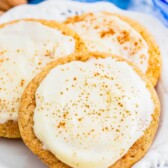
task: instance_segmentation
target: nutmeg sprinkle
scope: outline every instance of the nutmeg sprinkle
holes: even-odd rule
[[[147,42],[143,38],[140,33],[135,30],[131,25],[124,20],[112,14],[108,14],[101,12],[96,12],[98,13],[93,13],[87,14],[85,17],[75,22],[67,24],[78,33],[83,39],[84,40],[87,47],[90,51],[97,51],[109,53],[123,57],[137,65],[143,72],[146,72],[148,67],[148,58],[149,60],[148,47]]]

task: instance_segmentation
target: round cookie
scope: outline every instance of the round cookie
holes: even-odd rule
[[[25,90],[21,99],[20,107],[19,112],[19,126],[21,135],[24,142],[33,153],[39,156],[39,158],[51,168],[69,168],[69,166],[65,164],[56,158],[49,150],[45,150],[42,142],[35,135],[33,127],[34,123],[33,119],[34,115],[34,111],[36,107],[35,96],[36,91],[40,84],[44,79],[50,71],[50,70],[59,65],[65,64],[73,61],[78,60],[84,62],[91,58],[104,58],[111,57],[120,62],[126,61],[124,59],[112,55],[101,53],[80,53],[66,57],[68,58],[61,58],[56,61],[49,64],[44,68],[42,72],[37,75],[30,83]],[[151,84],[142,72],[138,69],[131,63],[127,62],[141,78],[145,81],[147,89],[150,91],[154,105],[154,111],[152,115],[152,119],[150,124],[148,128],[144,132],[143,136],[140,137],[131,147],[125,155],[113,164],[110,168],[118,168],[123,167],[128,168],[130,167],[143,157],[149,148],[153,140],[158,127],[160,110],[160,106],[158,98],[156,92]]]
[[[31,23],[44,25],[48,28],[53,28],[53,30],[57,30],[61,32],[61,35],[66,37],[66,36],[74,39],[75,47],[74,51],[70,53],[86,50],[86,48],[84,44],[78,35],[72,30],[65,25],[61,23],[57,23],[56,21],[51,21],[36,19],[24,19],[22,20],[16,20],[8,23],[2,24],[0,26],[0,31],[3,28],[9,27],[10,25],[12,26],[19,23],[24,22],[24,24],[27,23]],[[15,120],[11,119],[5,122],[0,122],[0,137],[13,138],[20,138],[20,134],[17,121],[17,116],[15,116]],[[1,60],[1,64],[3,64],[3,54],[7,51],[3,51],[3,43],[4,42],[0,43],[0,50]],[[6,102],[5,105],[2,99],[1,103],[1,107],[2,111],[4,107],[8,106]],[[26,87],[24,80],[23,79],[23,83],[21,80],[21,86]],[[48,51],[48,53],[46,55],[46,59],[48,59],[47,56],[50,56]],[[15,44],[15,43],[13,43],[13,44],[16,49]],[[42,36],[42,34],[39,34],[39,36]],[[51,58],[51,61],[53,61],[53,58]],[[27,44],[24,40],[25,45]],[[11,91],[11,95],[13,92],[14,91]],[[64,40],[63,42],[66,44],[66,43]],[[8,66],[9,70],[10,72],[10,68]],[[12,110],[10,109],[9,111],[11,112]],[[2,34],[5,36],[5,33]],[[20,52],[20,50],[16,51],[19,52]],[[50,62],[49,60],[46,62]],[[10,81],[11,83],[14,81]],[[14,101],[18,101],[20,100],[16,100]],[[1,112],[1,110],[0,109],[0,114]],[[6,61],[8,61],[7,58]],[[22,90],[24,90],[23,87]],[[6,115],[2,116],[3,117]],[[33,33],[32,31],[31,33]],[[45,45],[47,45],[46,43]],[[3,98],[3,96],[1,97]],[[36,25],[35,26],[36,28]],[[38,37],[38,34],[37,35]],[[7,47],[7,44],[6,45]],[[27,52],[28,54],[28,51]],[[23,55],[24,57],[24,54]],[[2,65],[1,66],[2,68]],[[2,80],[1,81],[2,83]],[[18,103],[19,105],[19,102]]]
[[[109,53],[123,57],[127,60],[133,63],[138,67],[145,73],[150,80],[154,86],[156,85],[160,75],[161,67],[161,62],[160,51],[153,37],[148,31],[148,30],[141,25],[136,21],[123,15],[119,14],[104,12],[98,13],[89,13],[69,18],[64,22],[79,34],[85,43],[89,51],[93,52],[97,51]],[[144,51],[144,45],[148,45],[148,50]],[[119,46],[120,51],[114,50]],[[114,47],[113,49],[112,44]]]

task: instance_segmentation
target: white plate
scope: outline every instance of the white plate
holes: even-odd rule
[[[153,35],[157,41],[160,47],[162,56],[163,64],[161,78],[158,85],[157,89],[161,102],[162,112],[161,110],[160,125],[156,137],[152,146],[144,158],[135,165],[134,168],[163,168],[168,167],[168,102],[167,104],[168,98],[168,46],[168,30],[157,20],[151,16],[142,13],[126,12],[120,10],[111,4],[103,2],[89,4],[69,1],[57,0],[52,0],[44,2],[38,5],[23,5],[15,8],[6,13],[0,17],[0,24],[12,20],[22,18],[38,18],[54,20],[61,21],[65,20],[69,16],[79,14],[83,12],[90,11],[107,11],[123,13],[137,20],[145,26]],[[21,140],[14,140],[0,139],[0,168],[45,168],[46,166],[38,160],[38,158],[32,154],[22,142]]]

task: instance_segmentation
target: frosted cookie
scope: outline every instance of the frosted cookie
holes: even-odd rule
[[[122,57],[128,60],[133,63],[140,68],[143,73],[145,73],[152,83],[156,85],[157,82],[160,75],[160,52],[158,47],[155,41],[149,32],[142,26],[135,21],[131,19],[121,15],[103,12],[98,13],[92,13],[84,14],[80,16],[76,16],[68,19],[65,23],[79,34],[84,41],[87,47],[91,51],[98,51],[102,52],[111,53]]]
[[[160,109],[159,101],[155,91],[152,85],[140,71],[132,65],[121,58],[109,55],[98,53],[83,53],[72,55],[66,58],[61,58],[45,67],[41,73],[34,78],[25,90],[21,100],[19,112],[19,126],[22,138],[26,145],[44,162],[51,168],[105,168],[109,167],[114,168],[128,168],[144,156],[152,142],[158,126]]]
[[[80,39],[79,36],[66,26],[62,24],[52,21],[38,20],[29,19],[25,20],[21,20],[8,23],[0,26],[0,91],[0,137],[16,138],[20,137],[17,121],[18,115],[18,110],[20,98],[25,88],[35,75],[40,72],[43,67],[49,62],[53,61],[57,58],[71,54],[75,52],[81,51],[85,49],[84,45]]]

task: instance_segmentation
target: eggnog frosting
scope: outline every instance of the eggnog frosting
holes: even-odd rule
[[[17,121],[18,113],[19,101],[24,89],[33,77],[49,62],[54,60],[58,57],[65,56],[74,52],[75,50],[75,41],[73,37],[65,35],[59,30],[54,29],[44,25],[38,22],[32,21],[19,21],[5,26],[0,29],[0,91],[0,125],[10,120]]]
[[[79,34],[85,43],[89,51],[97,51],[109,53],[123,57],[128,60],[132,62],[136,65],[137,65],[145,74],[148,68],[148,63],[149,57],[148,50],[149,48],[147,43],[140,34],[140,33],[135,30],[130,24],[116,16],[111,14],[107,14],[102,12],[98,12],[96,13],[92,13],[84,15],[80,17],[75,20],[72,23],[71,21],[67,22],[68,25]]]
[[[151,94],[143,80],[128,63],[118,61],[114,58],[108,57],[103,59],[101,58],[96,59],[92,58],[87,61],[88,62],[76,61],[57,66],[50,71],[40,84],[35,93],[35,101],[36,105],[33,118],[34,122],[33,128],[36,136],[53,155],[64,163],[74,168],[106,168],[112,165],[123,156],[126,154],[131,147],[144,133],[144,132],[149,126],[152,120],[152,115],[155,109],[154,103],[151,97]]]

